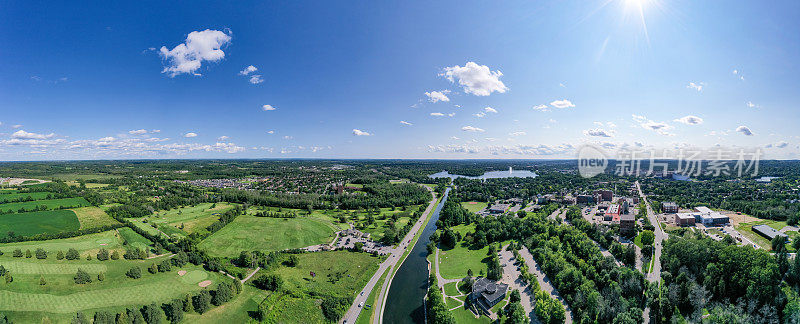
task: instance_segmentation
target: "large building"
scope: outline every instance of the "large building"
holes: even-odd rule
[[[596,190],[594,193],[594,194],[599,195],[603,202],[604,201],[612,201],[613,197],[613,191],[609,190]]]
[[[494,204],[496,205],[492,205],[489,209],[490,214],[502,214],[506,212],[510,207],[510,204]]]
[[[505,298],[508,289],[508,285],[493,281],[483,277],[477,279],[473,285],[471,294],[469,296],[473,304],[487,314],[491,313],[490,309]]]
[[[679,209],[677,204],[674,202],[666,202],[662,203],[662,208],[665,213],[677,213]]]
[[[694,214],[692,213],[676,213],[675,216],[675,225],[678,226],[693,226],[695,223],[696,218]]]
[[[620,205],[614,204],[615,205],[610,205],[606,211],[604,217],[604,219],[611,219],[612,222],[616,223],[620,221]]]
[[[788,236],[786,234],[782,233],[767,225],[754,225],[756,226],[752,226],[752,230],[757,233],[771,240],[775,238],[776,237],[782,237],[787,238]]]
[[[596,202],[595,199],[593,195],[580,195],[576,196],[576,203],[579,204],[588,204]]]
[[[632,214],[624,214],[620,216],[620,232],[624,234],[631,234],[636,231],[635,230],[635,222],[636,224],[635,216]]]
[[[706,226],[714,226],[721,225],[729,223],[729,217],[722,214],[714,211],[707,207],[701,206],[694,209],[698,212],[693,214],[695,215],[695,221],[701,223]]]

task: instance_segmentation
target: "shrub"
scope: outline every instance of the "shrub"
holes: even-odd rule
[[[83,284],[90,283],[92,282],[91,278],[88,273],[82,270],[83,269],[78,269],[74,277],[74,282],[77,284]]]
[[[133,279],[137,279],[141,278],[141,269],[137,266],[131,268],[126,272],[126,276],[127,276]]]

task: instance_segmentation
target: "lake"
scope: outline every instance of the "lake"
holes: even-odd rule
[[[458,178],[477,179],[483,179],[506,178],[514,177],[523,178],[534,178],[538,176],[536,173],[528,170],[514,170],[510,169],[509,171],[492,171],[486,172],[480,176],[467,176],[455,174],[451,174],[447,171],[443,171],[433,174],[429,175],[430,178],[449,178],[454,179]]]

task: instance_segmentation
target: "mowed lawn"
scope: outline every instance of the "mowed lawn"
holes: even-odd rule
[[[46,211],[6,214],[0,215],[0,237],[6,237],[8,232],[11,231],[17,236],[30,236],[43,233],[55,233],[78,230],[80,227],[80,223],[75,213],[70,210],[54,210],[52,211]]]
[[[48,195],[53,194],[50,192],[43,192],[21,193],[17,193],[15,190],[4,193],[0,193],[0,203],[4,203],[22,198],[27,198],[29,197],[34,200],[38,200],[47,199]]]
[[[118,229],[118,232],[124,243],[128,246],[132,248],[139,248],[146,251],[149,251],[149,247],[154,243],[152,241],[134,231],[128,227],[123,227]]]
[[[461,203],[462,207],[463,207],[473,213],[476,213],[486,208],[489,205],[485,202],[478,202],[472,201],[470,202],[463,202]]]
[[[240,215],[232,222],[200,243],[199,247],[211,255],[220,257],[229,256],[237,256],[240,252],[245,250],[274,251],[304,247],[329,242],[333,239],[334,231],[326,222],[314,218],[302,217],[284,219],[264,217],[257,217],[250,215]]]
[[[439,271],[443,278],[450,279],[459,279],[465,277],[470,268],[473,272],[475,276],[479,275],[482,271],[485,273],[487,269],[488,254],[488,246],[475,250],[458,242],[455,248],[451,249],[440,249],[439,254]],[[463,235],[474,230],[475,224],[471,225],[460,225],[452,227],[453,230]]]
[[[6,256],[10,256],[14,249],[29,250],[34,251],[38,248],[42,248],[49,253],[55,253],[58,251],[66,251],[71,248],[81,252],[82,256],[97,251],[101,248],[112,250],[121,249],[124,239],[114,230],[70,238],[39,241],[33,241],[10,243],[0,244],[0,249]],[[129,229],[133,234],[139,235]]]
[[[115,225],[120,224],[119,222],[109,216],[105,211],[100,208],[96,207],[83,207],[79,208],[71,209],[76,215],[80,223],[80,228],[82,229],[93,228],[111,225]]]
[[[8,203],[0,204],[0,211],[8,212],[9,211],[15,212],[23,208],[26,210],[32,210],[39,206],[45,206],[49,209],[52,209],[68,207],[80,207],[91,206],[83,197],[77,197],[75,198],[49,199],[50,200],[38,200],[26,202]]]
[[[0,286],[0,312],[10,312],[12,321],[14,312],[37,312],[41,318],[48,314],[67,314],[72,317],[76,311],[90,310],[109,309],[119,309],[126,306],[140,307],[153,302],[160,303],[203,289],[197,284],[204,280],[212,280],[211,288],[223,278],[220,274],[208,272],[198,266],[188,265],[181,269],[189,271],[185,276],[179,276],[177,267],[169,272],[151,274],[144,270],[141,279],[130,279],[123,274],[134,265],[146,270],[150,264],[160,262],[165,258],[140,261],[119,260],[101,261],[92,261],[80,260],[72,261],[62,260],[58,261],[53,256],[47,260],[21,258],[10,264],[14,277],[14,282]],[[78,285],[73,282],[73,276],[77,268],[83,269],[93,276],[103,271],[107,278],[103,281],[93,280],[90,284]],[[48,283],[43,286],[38,284],[41,276]],[[24,270],[34,269],[39,273]],[[25,266],[24,262],[32,265]],[[6,261],[7,257],[0,259]]]

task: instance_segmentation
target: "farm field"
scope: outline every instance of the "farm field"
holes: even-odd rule
[[[178,208],[167,211],[158,211],[154,215],[147,218],[148,222],[159,225],[167,225],[176,229],[180,229],[187,234],[191,234],[197,232],[204,232],[208,226],[212,224],[218,220],[220,214],[225,212],[233,208],[233,204],[223,203],[203,203],[194,206]]]
[[[4,203],[10,201],[22,198],[30,198],[34,200],[38,200],[47,199],[48,196],[53,194],[49,192],[18,193],[14,190],[6,190],[4,191],[0,191],[0,203]]]
[[[68,207],[82,207],[91,205],[82,197],[78,197],[76,198],[64,198],[60,199],[38,200],[25,202],[21,202],[0,204],[0,211],[7,212],[14,212],[20,210],[20,209],[31,210],[39,206],[45,206],[49,209],[54,209]]]
[[[100,208],[96,207],[83,207],[79,208],[71,209],[76,215],[80,223],[80,228],[82,229],[93,228],[111,225],[115,225],[120,224],[119,222],[109,216],[105,211]]]
[[[80,223],[75,213],[70,210],[54,210],[52,211],[44,211],[20,213],[0,215],[0,237],[6,237],[8,232],[12,232],[17,236],[32,236],[37,234],[48,233],[52,234],[67,231],[74,231],[80,229]]]
[[[232,222],[200,243],[199,247],[213,256],[234,256],[245,250],[275,251],[287,249],[298,248],[329,242],[333,239],[334,231],[329,223],[314,218],[302,217],[284,219],[264,217],[257,217],[247,214],[238,217]]]

